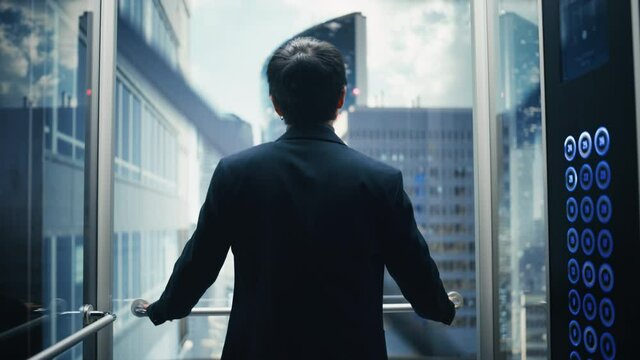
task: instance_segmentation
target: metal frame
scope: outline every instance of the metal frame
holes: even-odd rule
[[[633,46],[634,85],[636,118],[636,137],[640,140],[640,6],[637,0],[630,0],[631,4],[631,22]],[[640,145],[637,149],[638,155],[638,167],[640,170]]]
[[[86,128],[85,140],[85,175],[84,198],[85,207],[84,214],[84,224],[83,285],[83,295],[84,303],[91,304],[96,304],[96,278],[97,270],[95,266],[97,257],[97,239],[96,235],[97,223],[97,186],[98,126],[98,96],[97,92],[90,97],[89,104],[89,117]],[[99,77],[99,69],[98,65],[99,53],[98,49],[99,39],[99,32],[96,27],[100,22],[100,9],[96,5],[94,13],[87,14],[87,46],[88,52],[87,65],[87,82],[92,90],[97,88]],[[90,336],[84,341],[83,352],[83,358],[95,358],[96,340],[95,336]]]
[[[96,250],[99,255],[95,260],[96,308],[105,311],[112,312],[112,241],[113,227],[113,165],[114,153],[113,148],[114,130],[113,113],[117,42],[117,1],[103,0],[100,3],[99,51],[98,121],[97,148],[97,167],[96,238]],[[95,359],[112,359],[113,341],[113,332],[112,327],[98,333]]]
[[[497,153],[496,140],[496,126],[493,120],[494,111],[491,101],[495,92],[495,81],[491,81],[494,69],[494,53],[495,45],[491,36],[494,23],[495,1],[472,0],[472,30],[474,81],[473,127],[474,137],[474,175],[476,238],[476,281],[478,325],[477,330],[478,348],[477,353],[479,359],[493,359],[499,347],[497,308],[497,264],[494,260],[497,252],[497,231],[494,226],[497,222],[497,199],[498,191],[496,157]]]
[[[61,340],[52,346],[29,358],[29,360],[39,360],[50,359],[72,348],[74,345],[96,333],[100,330],[108,326],[116,320],[116,316],[112,314],[105,314],[102,318]]]
[[[541,121],[542,141],[542,155],[543,195],[543,205],[544,233],[545,255],[546,279],[546,322],[547,344],[547,356],[550,356],[552,343],[551,331],[550,322],[551,324],[550,309],[550,267],[549,250],[548,191],[547,155],[546,124],[546,106],[545,83],[544,48],[544,23],[542,7],[542,1],[538,0],[538,17],[539,21],[538,26],[539,56],[540,84]]]

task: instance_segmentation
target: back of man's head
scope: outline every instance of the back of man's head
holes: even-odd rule
[[[344,88],[346,84],[346,76],[344,60],[338,49],[329,43],[308,37],[294,38],[276,50],[268,63],[267,74],[270,95],[283,116],[286,123],[292,125],[301,125],[327,122],[336,118],[338,105],[343,95]]]

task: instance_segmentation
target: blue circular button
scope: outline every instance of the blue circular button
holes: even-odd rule
[[[595,298],[592,294],[586,294],[584,297],[582,306],[584,314],[587,319],[591,321],[595,319],[596,315],[597,305]]]
[[[578,205],[576,199],[572,197],[571,197],[567,200],[566,205],[566,209],[567,219],[572,223],[576,221],[578,214]]]
[[[597,206],[596,213],[597,211],[598,220],[602,223],[608,223],[611,218],[612,212],[612,207],[610,199],[607,195],[601,195],[597,201]]]
[[[606,190],[610,183],[611,172],[610,167],[607,162],[603,160],[598,163],[596,167],[595,174],[596,183],[598,187],[602,190]]]
[[[601,265],[598,274],[598,278],[600,285],[601,289],[605,292],[609,293],[613,289],[614,283],[614,273],[610,265],[605,263]]]
[[[577,347],[580,343],[582,335],[582,332],[580,327],[577,321],[573,320],[569,322],[569,339],[572,344]]]
[[[594,137],[594,147],[597,154],[601,156],[605,155],[609,149],[610,141],[608,130],[604,127],[601,127],[596,130]]]
[[[577,230],[574,228],[570,228],[567,232],[567,244],[568,250],[572,253],[576,253],[579,245],[579,239]]]
[[[606,229],[602,229],[598,235],[598,239],[597,244],[600,255],[604,258],[609,258],[612,252],[613,248],[613,241],[612,236],[610,231]]]
[[[579,280],[580,272],[580,268],[578,262],[574,259],[570,259],[568,263],[568,277],[569,281],[573,284],[577,284]]]
[[[581,168],[580,169],[580,174],[579,178],[580,184],[583,190],[587,191],[591,189],[593,181],[593,173],[592,168],[588,165],[590,164],[583,164]]]
[[[586,159],[591,154],[592,146],[592,140],[590,134],[584,130],[579,137],[578,144],[578,150],[581,156],[581,157]]]
[[[607,327],[611,327],[615,320],[615,309],[612,301],[608,298],[603,298],[599,305],[599,311],[600,319],[603,325]]]
[[[586,197],[583,197],[580,203],[580,211],[582,220],[586,223],[590,223],[593,219],[594,215],[594,206],[593,202],[589,196],[584,196]]]
[[[590,326],[587,326],[584,331],[584,344],[587,351],[592,354],[596,351],[598,344],[598,340],[596,332],[594,328]]]
[[[572,360],[581,360],[581,358],[578,352],[574,351],[573,350],[570,354],[570,355],[569,359]]]
[[[585,254],[589,256],[593,254],[595,247],[595,236],[592,230],[588,228],[587,228],[582,231],[581,236],[581,241],[582,249]]]
[[[567,190],[571,192],[575,190],[578,180],[577,173],[574,167],[570,166],[565,172],[565,185]]]
[[[602,356],[606,360],[610,360],[615,359],[616,355],[616,347],[614,337],[610,333],[606,332],[601,335],[600,341],[600,347]]]
[[[564,153],[565,157],[568,161],[572,161],[574,159],[576,152],[576,142],[573,136],[569,136],[565,139],[564,146]]]
[[[584,283],[588,288],[592,288],[594,286],[596,278],[596,273],[595,268],[592,262],[591,261],[587,261],[583,264],[582,271],[582,276]]]
[[[578,265],[578,261],[575,260],[577,259],[570,259],[567,268],[567,275],[569,279],[569,280],[573,285],[577,284],[580,279],[580,265]]]
[[[569,291],[569,310],[575,317],[579,314],[581,307],[581,302],[579,293],[574,289],[573,289]]]

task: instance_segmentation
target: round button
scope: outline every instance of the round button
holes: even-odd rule
[[[582,132],[579,138],[578,143],[578,149],[581,156],[581,157],[586,159],[591,154],[592,146],[592,141],[591,137],[589,133],[585,131],[586,132]]]
[[[599,231],[597,244],[600,255],[604,258],[609,258],[612,252],[613,248],[613,241],[612,236],[610,231],[606,229]]]
[[[603,298],[599,305],[599,311],[600,319],[603,325],[607,327],[611,327],[615,320],[615,309],[612,301],[608,298]]]
[[[584,164],[580,169],[580,174],[579,181],[580,179],[580,184],[583,190],[587,191],[591,188],[593,181],[593,173],[592,169],[588,164]]]
[[[602,356],[606,360],[610,360],[615,359],[616,355],[616,347],[614,337],[610,333],[606,332],[601,335],[600,341],[600,347]]]
[[[587,351],[592,354],[596,351],[598,343],[598,340],[596,332],[594,328],[590,326],[587,326],[584,331],[584,344]]]
[[[568,161],[572,161],[574,159],[576,152],[576,142],[573,136],[569,136],[565,139],[564,146],[564,153],[565,157]]]
[[[581,360],[581,358],[578,352],[574,351],[573,350],[570,354],[570,355],[569,359],[572,360]]]
[[[583,304],[582,305],[584,314],[587,319],[591,321],[595,319],[597,306],[596,301],[593,295],[591,294],[586,294],[583,300]]]
[[[608,223],[611,218],[612,208],[610,198],[606,195],[601,195],[597,201],[597,206],[596,213],[597,211],[598,220],[602,223]]]
[[[601,289],[605,292],[609,292],[613,289],[614,283],[614,274],[612,269],[610,265],[605,263],[600,267],[598,275],[598,279],[600,284]]]
[[[594,207],[593,202],[589,196],[585,196],[581,201],[580,204],[580,208],[581,216],[582,220],[586,223],[590,223],[593,219],[594,213]]]
[[[582,275],[584,283],[588,288],[592,288],[594,286],[596,278],[596,273],[595,268],[592,262],[590,261],[586,261],[583,266],[582,269]]]
[[[595,248],[595,237],[593,231],[587,228],[582,231],[581,236],[581,243],[583,252],[587,255],[592,255],[593,252]]]
[[[573,289],[569,291],[569,310],[575,317],[579,314],[581,307],[580,295],[579,294],[576,289]]]
[[[578,262],[574,259],[570,259],[568,263],[568,277],[569,281],[573,284],[577,284],[579,280],[580,272],[580,270]]]
[[[568,167],[565,173],[565,185],[567,190],[571,192],[572,191],[574,191],[578,182],[577,172],[576,172],[575,168],[571,167]]]
[[[576,221],[578,214],[578,205],[576,200],[572,197],[571,197],[567,200],[566,205],[566,209],[567,219],[572,223]]]
[[[582,335],[582,332],[580,327],[576,320],[572,320],[569,324],[569,339],[572,344],[577,347],[580,343]]]
[[[603,160],[598,163],[596,167],[595,174],[596,183],[598,187],[602,190],[607,189],[610,183],[610,179],[611,173],[610,167],[607,162]]]
[[[576,253],[579,245],[579,242],[578,233],[575,228],[570,228],[567,233],[567,244],[568,250],[572,253]]]
[[[608,152],[610,143],[609,135],[608,131],[605,127],[601,127],[596,130],[594,137],[594,146],[595,150],[598,155],[603,156]]]

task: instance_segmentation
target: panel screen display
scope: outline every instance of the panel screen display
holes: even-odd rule
[[[609,59],[609,51],[607,9],[607,0],[560,0],[560,27],[562,62],[562,73],[563,81],[575,79],[605,64]]]

